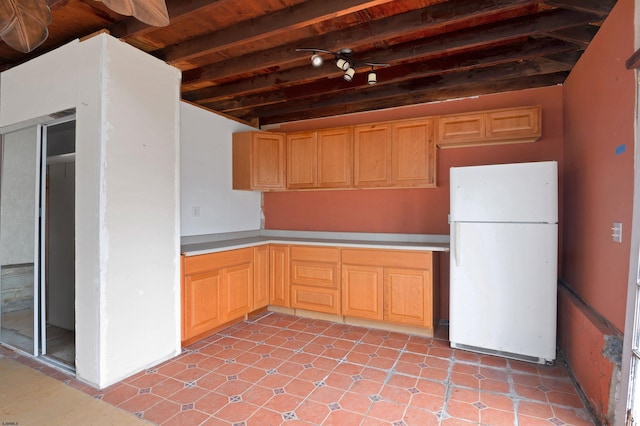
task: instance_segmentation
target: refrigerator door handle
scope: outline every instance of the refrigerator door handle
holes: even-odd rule
[[[453,234],[452,238],[454,242],[454,256],[455,266],[458,267],[460,263],[459,246],[460,241],[459,237],[460,231],[460,223],[456,221],[455,223],[454,221],[454,225],[452,228]]]

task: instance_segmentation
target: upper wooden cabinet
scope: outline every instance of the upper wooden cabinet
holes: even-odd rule
[[[398,122],[392,123],[391,154],[391,185],[395,187],[428,186],[436,186],[436,152],[433,135],[433,118]]]
[[[359,187],[390,187],[435,186],[436,180],[436,155],[433,137],[433,118],[411,120],[369,125],[356,126],[354,130],[354,186]]]
[[[359,187],[385,187],[390,185],[391,175],[391,124],[373,124],[371,125],[365,125],[355,126],[354,131],[354,186]]]
[[[270,191],[271,190],[285,190],[285,135],[281,133],[263,132],[254,132],[233,133],[233,189]]]
[[[438,147],[443,148],[475,146],[510,143],[533,142],[541,137],[541,106],[526,107],[487,111],[476,113],[443,116],[437,117],[436,143]]]
[[[343,188],[351,187],[352,181],[352,131],[350,127],[346,127],[307,132],[287,133],[287,189]]]

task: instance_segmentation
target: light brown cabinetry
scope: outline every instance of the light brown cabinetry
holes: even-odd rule
[[[183,271],[182,306],[182,342],[202,334],[206,333],[227,322],[240,317],[253,310],[253,248],[241,249],[182,258]]]
[[[373,124],[371,125],[365,125],[355,126],[354,131],[354,186],[359,187],[384,187],[389,186],[391,171],[391,124]]]
[[[340,277],[339,270],[340,250],[336,247],[292,246],[291,251],[290,271],[291,291],[291,307],[334,314],[339,314],[341,309],[340,304]]]
[[[436,155],[433,134],[433,119],[427,119],[401,121],[371,125],[356,126],[354,130],[354,186],[359,187],[416,187],[435,186],[436,180]]]
[[[352,133],[350,127],[313,131],[287,134],[287,189],[344,188],[350,187],[352,183]]]
[[[290,249],[288,245],[271,244],[269,251],[269,274],[270,296],[270,304],[285,307],[290,307],[290,284],[289,275]]]
[[[342,314],[346,316],[375,320],[383,320],[383,267],[342,264]]]
[[[437,131],[436,142],[438,147],[443,148],[474,146],[510,143],[533,142],[541,137],[541,109],[538,105],[531,107],[514,108],[486,111],[475,113],[443,116],[437,117]]]
[[[285,189],[285,135],[280,133],[254,131],[256,132],[233,133],[233,189],[250,190],[260,190],[265,191]]]
[[[343,314],[368,319],[376,319],[395,324],[424,327],[433,330],[435,318],[434,305],[434,289],[433,284],[434,270],[433,253],[426,251],[381,250],[369,249],[342,249],[343,297]]]
[[[270,252],[269,245],[264,245],[253,247],[253,271],[254,275],[253,298],[253,310],[265,307],[269,304],[270,297],[269,288],[269,261]]]
[[[222,324],[222,318],[220,312],[220,298],[221,276],[219,269],[212,271],[184,276],[182,296],[182,341],[206,332]]]
[[[427,186],[436,186],[436,152],[433,135],[433,119],[412,120],[392,123],[391,154],[391,186],[398,187]]]

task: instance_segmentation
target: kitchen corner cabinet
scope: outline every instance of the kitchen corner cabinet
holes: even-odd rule
[[[436,152],[433,134],[433,118],[418,119],[370,125],[355,126],[354,133],[354,187],[427,187],[436,185]]]
[[[254,284],[253,267],[253,248],[246,248],[216,253],[186,257],[182,257],[183,275],[182,302],[182,342],[206,333],[227,322],[240,317],[253,310],[253,288]]]
[[[269,250],[269,275],[270,297],[270,304],[283,307],[290,307],[290,288],[289,275],[290,247],[286,245],[271,244]]]
[[[233,133],[233,189],[246,190],[258,190],[262,191],[281,190],[285,189],[285,135],[281,133],[253,131],[251,132]]]
[[[268,306],[270,298],[269,289],[269,269],[270,263],[269,258],[270,252],[269,245],[261,245],[253,248],[253,271],[254,275],[253,296],[253,310],[259,309]]]
[[[533,106],[486,111],[475,113],[441,116],[437,118],[436,144],[440,148],[462,147],[512,143],[533,142],[539,139],[541,135],[541,106]]]
[[[286,173],[287,189],[346,188],[352,186],[352,133],[350,127],[293,133],[287,134],[286,142],[287,152],[287,162]]]
[[[340,249],[336,247],[292,246],[290,264],[291,300],[291,307],[339,315],[341,309],[340,302]]]
[[[424,327],[433,330],[435,323],[434,298],[434,252],[422,251],[384,250],[368,249],[342,249],[342,270],[343,314],[360,318],[379,320],[400,325]]]

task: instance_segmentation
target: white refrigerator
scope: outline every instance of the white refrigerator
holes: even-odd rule
[[[450,168],[450,228],[451,232],[450,269],[450,343],[451,347],[543,364],[551,364],[556,356],[558,192],[557,161],[483,166],[455,167]]]

